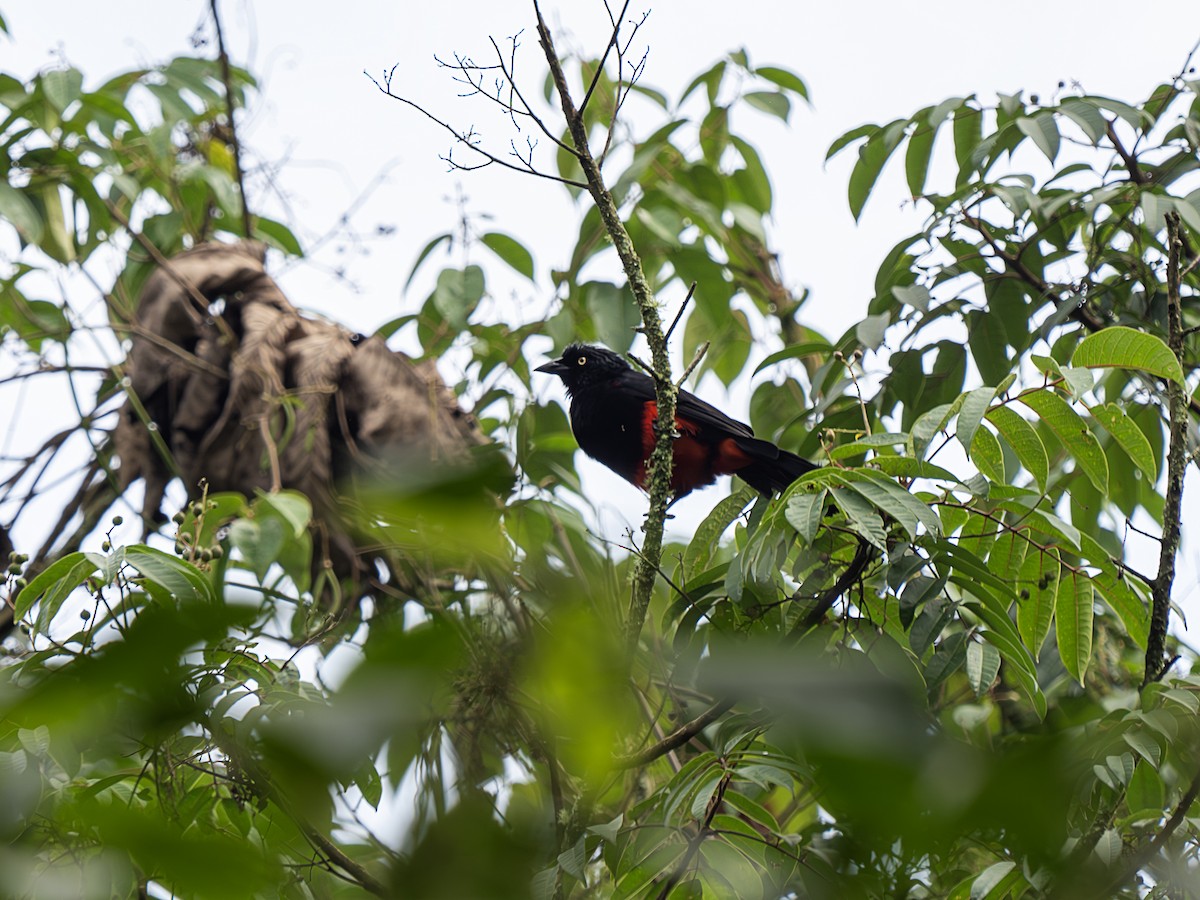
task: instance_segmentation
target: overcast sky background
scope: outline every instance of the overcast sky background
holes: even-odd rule
[[[544,306],[552,299],[548,271],[566,263],[579,214],[559,186],[494,167],[474,173],[450,172],[439,156],[451,146],[447,135],[422,116],[380,95],[364,74],[396,66],[396,89],[461,125],[475,124],[504,144],[508,136],[489,109],[466,105],[432,56],[470,55],[482,61],[490,52],[489,35],[501,42],[521,30],[530,93],[540,94],[541,70],[530,2],[466,0],[444,4],[358,0],[343,3],[222,1],[220,5],[230,56],[261,77],[261,92],[239,122],[249,167],[282,164],[273,181],[277,193],[250,198],[261,209],[286,210],[307,247],[331,231],[353,205],[349,227],[362,241],[340,236],[320,246],[311,261],[277,273],[292,302],[364,332],[417,307],[430,290],[434,264],[403,293],[414,257],[432,235],[455,228],[460,193],[472,214],[491,216],[490,227],[516,235],[534,251],[539,285],[496,282],[513,302]],[[952,95],[978,93],[988,103],[998,91],[1054,96],[1061,80],[1090,92],[1136,102],[1177,71],[1200,34],[1200,3],[1162,1],[1135,11],[1126,3],[1096,0],[1087,4],[1014,2],[1001,10],[953,2],[822,4],[744,0],[736,4],[679,0],[655,4],[637,39],[650,50],[644,82],[675,97],[691,78],[730,50],[746,47],[753,62],[795,69],[809,84],[813,107],[795,106],[790,126],[748,111],[734,123],[762,152],[775,186],[776,214],[772,236],[788,284],[813,290],[805,315],[812,325],[832,338],[864,315],[878,263],[898,239],[919,229],[921,216],[906,204],[901,169],[886,172],[858,225],[847,210],[846,189],[853,152],[823,164],[831,140],[862,122],[886,122]],[[212,34],[205,2],[7,3],[0,2],[13,37],[0,40],[0,69],[22,77],[66,61],[84,71],[87,88],[122,70],[185,53],[214,54],[213,43],[195,50],[190,39]],[[546,17],[561,32],[560,48],[597,54],[607,37],[607,18],[599,1],[545,2]],[[645,503],[640,494],[594,464],[580,461],[585,485],[610,501],[599,527],[605,537],[620,538],[624,523],[638,523]],[[1197,610],[1196,543],[1188,538],[1177,598]],[[681,503],[675,527],[684,532],[716,499],[709,491]],[[560,397],[558,383],[535,383],[539,397]],[[1189,516],[1198,514],[1196,477],[1190,478]],[[1,419],[9,452],[23,440]],[[734,394],[728,411],[744,417],[746,399]],[[1146,545],[1147,569],[1154,571],[1153,548]]]

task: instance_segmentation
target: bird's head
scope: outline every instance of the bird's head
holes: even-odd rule
[[[534,370],[556,375],[561,378],[568,392],[572,394],[607,382],[632,368],[620,355],[604,347],[575,343],[565,348],[560,358],[538,367]]]

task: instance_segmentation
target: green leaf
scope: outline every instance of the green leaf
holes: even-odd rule
[[[1055,160],[1060,147],[1060,137],[1056,121],[1048,110],[1031,117],[1019,117],[1016,121],[1017,128],[1024,134],[1030,137],[1052,164]]]
[[[198,599],[212,602],[215,598],[208,578],[193,565],[167,553],[145,545],[134,545],[125,549],[125,561],[145,578],[159,585],[181,600]]]
[[[925,478],[962,484],[966,487],[956,476],[947,469],[928,462],[907,457],[895,456],[881,456],[871,460],[870,464],[890,476],[902,478]]]
[[[752,490],[748,488],[740,491],[736,491],[723,499],[714,507],[696,529],[684,555],[683,565],[689,577],[707,567],[719,540],[728,527],[742,512],[751,499]]]
[[[763,826],[773,833],[778,834],[781,830],[778,821],[770,811],[758,803],[743,795],[733,791],[727,791],[724,796],[724,801],[755,822]]]
[[[1131,640],[1140,647],[1145,648],[1148,640],[1150,612],[1146,602],[1124,581],[1112,572],[1100,572],[1093,577],[1093,585],[1095,589],[1121,620]]]
[[[1040,490],[1045,490],[1049,474],[1049,462],[1046,449],[1035,428],[1020,415],[1007,406],[998,406],[988,411],[986,417],[994,425],[1015,453],[1022,466],[1032,475]]]
[[[457,330],[464,330],[469,317],[483,297],[485,289],[485,284],[483,270],[477,265],[472,264],[462,270],[446,269],[439,274],[436,287],[432,297],[434,305],[451,327]]]
[[[1144,433],[1119,405],[1112,402],[1090,408],[1091,414],[1116,441],[1152,484],[1156,483],[1158,475],[1157,461],[1153,450]]]
[[[1006,529],[996,538],[988,557],[988,568],[998,577],[1014,583],[1019,580],[1022,567],[1029,547],[1028,540],[1010,529]],[[993,528],[1001,527],[993,523]]]
[[[1044,718],[1047,710],[1046,699],[1038,684],[1035,666],[1032,659],[1022,643],[1006,613],[999,610],[994,602],[994,598],[984,597],[984,603],[969,607],[989,626],[980,634],[1000,651],[1003,661],[1008,664],[1007,671],[1033,705],[1039,717]],[[964,582],[956,577],[955,582],[964,587]]]
[[[853,531],[881,550],[885,550],[886,542],[886,532],[880,518],[871,505],[859,493],[847,489],[835,488],[829,491],[830,497],[846,516]]]
[[[888,327],[891,323],[891,313],[886,311],[882,313],[867,316],[858,323],[855,330],[855,336],[858,342],[868,349],[878,349],[882,343]]]
[[[755,68],[754,72],[757,76],[772,82],[785,90],[790,91],[805,99],[809,99],[808,89],[804,81],[796,74],[790,70],[773,66],[763,66]]]
[[[825,490],[823,490],[812,493],[796,493],[789,497],[784,511],[786,520],[795,528],[803,543],[812,544],[822,519],[825,506],[827,502]]]
[[[312,517],[312,508],[311,503],[307,496],[297,491],[289,490],[282,490],[271,493],[259,492],[257,502],[272,509],[290,525],[293,533],[293,537],[299,537],[305,532]]]
[[[956,425],[956,437],[965,450],[970,454],[976,433],[996,393],[995,388],[991,387],[982,387],[963,394]]]
[[[908,305],[922,312],[928,312],[931,301],[931,296],[927,287],[919,284],[897,286],[891,287],[891,293],[900,303]]]
[[[879,130],[879,126],[872,124],[864,124],[840,135],[831,145],[826,154],[825,161],[827,162],[848,146],[864,138],[868,138]]]
[[[1072,361],[1074,366],[1097,367],[1113,367],[1144,370],[1184,386],[1184,374],[1179,361],[1165,343],[1155,335],[1124,326],[1112,326],[1087,336],[1077,346]]]
[[[581,286],[584,292],[584,304],[594,323],[598,339],[608,347],[619,353],[628,350],[635,336],[634,328],[642,322],[640,312],[630,289],[608,282],[588,282]]]
[[[256,215],[252,224],[253,236],[286,253],[299,257],[303,256],[303,250],[297,238],[290,228],[280,222],[271,219]]]
[[[969,682],[977,697],[982,696],[990,689],[996,678],[1001,660],[1000,654],[993,644],[971,640],[967,646],[965,667]]]
[[[404,285],[404,291],[407,291],[422,264],[429,255],[442,243],[452,240],[452,235],[449,233],[443,233],[431,239],[421,251],[413,265],[408,277]]]
[[[1093,630],[1094,600],[1092,581],[1086,575],[1075,572],[1064,572],[1058,588],[1055,608],[1057,641],[1060,655],[1067,670],[1076,681],[1083,685],[1091,654]]]
[[[1021,395],[1020,401],[1037,413],[1044,423],[1051,429],[1074,458],[1079,467],[1102,494],[1108,494],[1108,463],[1103,451],[1084,421],[1061,396],[1051,389]]]
[[[44,232],[43,219],[34,203],[21,191],[13,187],[5,177],[0,177],[0,217],[12,224],[26,243],[37,244],[41,242]]]
[[[759,213],[766,214],[770,212],[773,200],[773,194],[769,176],[756,149],[749,143],[735,136],[730,139],[745,163],[745,168],[734,173],[733,179],[740,186],[744,199]]]
[[[851,486],[858,489],[869,483],[875,490],[863,494],[882,509],[899,520],[903,519],[919,521],[929,533],[939,537],[941,533],[941,520],[931,507],[895,482],[881,473],[869,468],[861,468],[845,472],[843,476]],[[915,536],[915,531],[910,530],[910,535]]]
[[[874,133],[859,151],[859,157],[851,174],[848,193],[850,209],[855,220],[859,219],[863,208],[884,166],[898,145],[904,134],[904,129],[907,124],[906,120],[896,120]]]
[[[803,358],[814,355],[831,353],[835,348],[826,341],[811,341],[790,346],[769,355],[756,367],[752,375],[756,375],[765,369],[787,359]]]
[[[260,519],[250,518],[238,519],[230,525],[229,538],[234,547],[239,551],[246,563],[262,584],[271,565],[275,563],[284,546],[286,538],[284,525],[282,519],[271,516]]]
[[[82,83],[82,74],[74,68],[51,70],[41,76],[42,87],[47,99],[57,112],[61,114],[74,102],[80,98]]]
[[[776,117],[787,123],[790,113],[791,103],[786,93],[769,91],[755,91],[746,93],[742,99],[752,106]]]
[[[922,195],[926,181],[933,147],[940,122],[932,125],[923,116],[919,116],[916,127],[910,135],[905,160],[906,179],[911,195],[916,198]]]
[[[44,602],[39,617],[39,621],[49,622],[67,596],[100,568],[92,557],[82,552],[74,552],[56,561],[36,576],[23,588],[14,601],[13,620],[20,620],[39,599]]]
[[[984,476],[994,483],[1005,483],[1006,479],[1004,467],[1003,452],[995,435],[987,427],[981,427],[975,433],[970,452],[970,459]]]
[[[1100,110],[1107,110],[1114,113],[1136,130],[1140,130],[1147,125],[1153,124],[1153,118],[1147,113],[1123,102],[1100,96],[1094,96],[1079,97],[1079,101]]]
[[[600,825],[592,825],[587,828],[588,832],[597,836],[608,842],[612,842],[616,840],[620,832],[624,819],[624,813],[617,815],[615,818],[604,824]]]
[[[966,101],[973,98],[966,98],[961,106],[953,111],[953,131],[956,160],[960,168],[958,179],[961,183],[966,173],[965,169],[982,137],[983,118],[981,110],[966,105]]]
[[[534,263],[532,255],[526,247],[514,238],[506,234],[498,232],[491,232],[481,236],[480,241],[490,249],[503,261],[516,271],[532,281],[534,277]]]
[[[1059,111],[1069,118],[1082,129],[1093,145],[1097,145],[1101,137],[1105,135],[1107,128],[1107,121],[1096,107],[1078,98],[1066,98],[1060,103]]]
[[[1013,888],[1024,879],[1020,870],[1013,861],[1002,861],[989,866],[971,884],[969,900],[1001,900],[1009,895]]]
[[[1022,641],[1036,659],[1040,658],[1040,650],[1049,632],[1056,605],[1056,595],[1061,565],[1057,553],[1031,548],[1031,553],[1026,558],[1020,572],[1018,583],[1020,590],[1016,617],[1017,625]]]

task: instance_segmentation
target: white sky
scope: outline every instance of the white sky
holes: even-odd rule
[[[1134,11],[1128,4],[1104,0],[1082,3],[1012,2],[1002,9],[958,2],[821,4],[748,0],[735,4],[691,0],[657,3],[638,37],[651,48],[644,82],[672,95],[725,52],[746,46],[753,62],[791,67],[808,81],[814,108],[795,107],[790,128],[768,117],[746,114],[736,124],[762,152],[777,194],[774,239],[788,283],[814,292],[805,312],[812,325],[832,337],[863,316],[878,262],[898,239],[917,230],[921,219],[901,205],[906,193],[899,170],[884,175],[858,226],[849,215],[845,194],[853,152],[823,168],[824,153],[834,137],[863,122],[885,122],[952,95],[1024,91],[1051,97],[1059,81],[1078,82],[1087,92],[1136,101],[1176,72],[1200,33],[1200,3],[1164,1]],[[280,276],[291,301],[363,332],[418,306],[431,284],[419,278],[407,298],[401,290],[417,252],[432,235],[454,228],[458,214],[454,199],[461,186],[473,213],[491,215],[490,227],[513,234],[534,250],[540,283],[535,290],[512,282],[517,301],[545,305],[550,298],[549,269],[564,265],[576,231],[577,214],[557,185],[494,168],[472,173],[450,173],[437,155],[449,148],[448,136],[419,115],[380,95],[363,74],[397,65],[397,88],[461,125],[475,123],[506,141],[495,119],[461,101],[433,54],[487,56],[489,35],[500,41],[524,27],[525,71],[540,72],[530,3],[511,0],[457,0],[445,3],[366,0],[332,3],[222,1],[221,8],[231,56],[262,76],[263,93],[242,121],[243,139],[254,152],[249,164],[287,160],[277,179],[306,244],[327,231],[384,168],[389,174],[352,215],[353,230],[368,236],[381,224],[396,231],[363,243],[333,240],[316,255],[318,266],[296,265]],[[118,71],[193,51],[188,40],[200,24],[207,35],[207,2],[150,3],[116,0],[99,4],[2,3],[13,38],[0,41],[0,69],[22,77],[65,60],[83,70],[90,86]],[[606,35],[606,17],[598,1],[545,2],[548,19],[569,32],[561,46],[600,50]],[[614,501],[602,527],[609,538],[620,538],[621,521],[638,522],[644,503],[637,492],[591,463],[581,463],[582,478]],[[1196,610],[1195,540],[1189,542],[1177,598]],[[709,508],[716,497],[702,492],[680,506],[677,528]],[[557,396],[557,384],[534,384],[538,396]],[[328,273],[343,267],[350,282]],[[734,398],[729,412],[745,413]],[[1192,502],[1200,485],[1190,479]],[[540,94],[540,76],[529,91]]]

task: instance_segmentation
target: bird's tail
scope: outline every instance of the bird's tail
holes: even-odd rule
[[[751,457],[753,462],[737,471],[737,475],[761,493],[770,494],[783,491],[793,482],[804,474],[817,468],[815,464],[795,454],[779,448],[768,441],[752,438],[737,440],[738,446]]]

